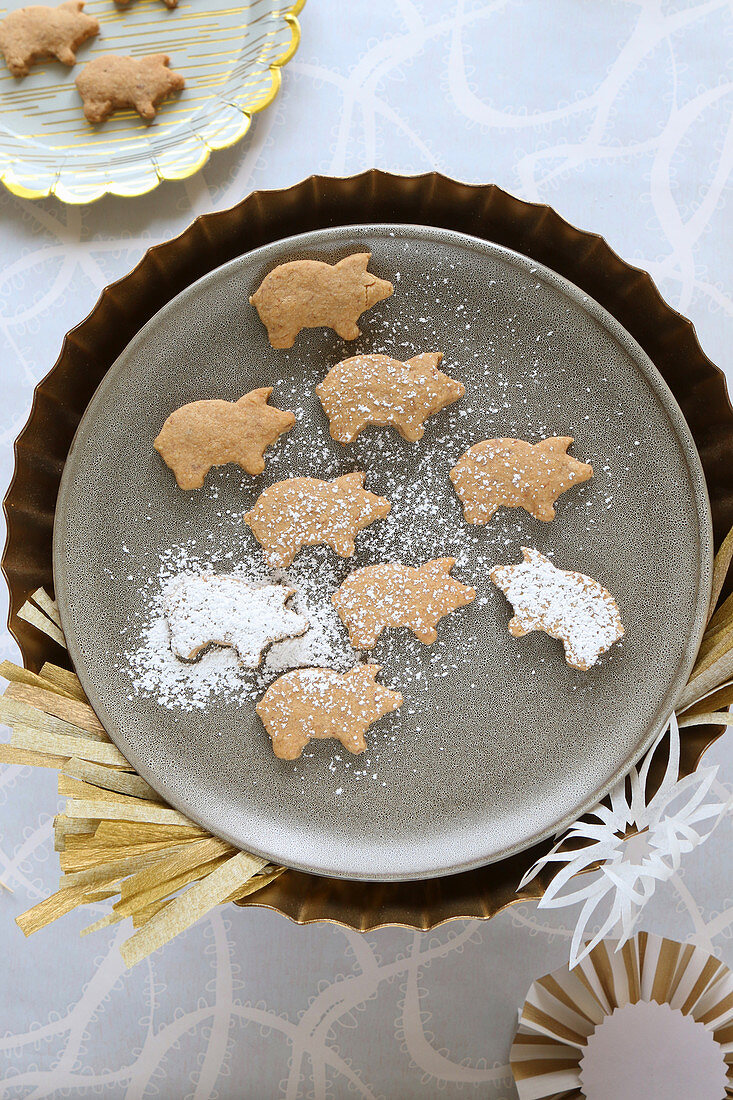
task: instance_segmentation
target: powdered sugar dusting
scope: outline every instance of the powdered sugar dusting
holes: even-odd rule
[[[518,679],[528,688],[561,678],[568,694],[592,695],[597,689],[592,674],[586,679],[564,666],[551,642],[539,647],[507,636],[505,603],[488,576],[496,563],[517,560],[521,544],[537,545],[549,556],[594,572],[613,516],[619,480],[640,477],[645,465],[637,440],[625,434],[624,409],[605,399],[602,416],[594,406],[598,390],[614,388],[601,366],[595,374],[593,393],[566,363],[563,325],[550,326],[529,349],[523,332],[523,304],[494,324],[481,319],[479,339],[475,312],[458,304],[457,321],[465,320],[465,339],[454,318],[447,341],[443,284],[452,278],[447,268],[425,273],[418,292],[424,297],[420,322],[404,319],[397,304],[371,317],[364,336],[349,346],[318,334],[302,334],[295,350],[278,354],[279,378],[260,379],[275,384],[274,403],[295,410],[297,424],[268,456],[265,474],[254,480],[232,466],[213,471],[173,529],[159,565],[141,574],[116,562],[109,575],[115,585],[126,577],[143,591],[143,611],[127,632],[123,664],[132,696],[144,696],[173,711],[203,711],[215,700],[248,716],[278,675],[293,668],[313,666],[346,672],[364,659],[354,649],[331,601],[333,594],[354,569],[389,561],[418,566],[434,558],[455,557],[454,577],[477,590],[473,603],[439,623],[436,641],[427,646],[406,629],[387,630],[367,656],[382,666],[381,681],[404,695],[403,707],[371,729],[366,752],[355,758],[328,743],[308,746],[291,768],[293,780],[307,785],[312,775],[309,758],[337,775],[389,786],[397,761],[402,774],[421,770],[414,741],[450,758],[456,736],[447,732],[446,711],[459,696],[466,721],[481,729],[488,691],[507,696]],[[231,649],[208,649],[195,664],[185,665],[172,654],[161,599],[164,583],[182,570],[234,574],[260,584],[284,583],[297,590],[289,607],[310,621],[306,634],[271,645],[257,670],[244,669]],[[348,447],[334,442],[314,390],[334,364],[350,354],[378,352],[403,361],[430,348],[444,351],[446,374],[467,386],[464,398],[427,420],[422,441],[408,443],[392,428],[367,427]],[[500,509],[486,525],[468,526],[448,474],[463,453],[480,439],[512,436],[533,441],[562,434],[575,436],[575,452],[594,466],[594,478],[560,500],[556,521],[544,525],[524,512]],[[266,487],[290,477],[334,478],[364,470],[368,489],[392,502],[391,512],[357,536],[355,556],[341,560],[327,545],[303,549],[286,569],[268,567],[261,549],[243,519]],[[485,682],[486,650],[497,653],[495,681]],[[491,311],[492,288],[485,283],[482,308]]]
[[[521,564],[497,567],[491,571],[492,580],[505,594],[514,608],[515,617],[510,624],[510,631],[519,637],[532,630],[542,630],[563,642],[568,663],[581,670],[588,670],[624,633],[618,607],[610,593],[593,579],[573,571],[558,569],[537,550],[522,547],[524,560]]]
[[[283,585],[254,584],[243,577],[231,574],[184,573],[171,578],[163,588],[162,599],[165,617],[169,628],[171,650],[179,657],[190,661],[210,644],[234,647],[244,667],[254,668],[260,664],[263,650],[274,642],[303,635],[308,628],[308,619],[284,606],[296,591]]]
[[[192,576],[198,567],[210,576],[214,562],[201,563],[192,547],[178,545],[164,554],[158,574],[149,579],[147,590],[148,616],[139,644],[126,653],[134,694],[151,695],[161,706],[186,711],[205,709],[213,696],[225,696],[240,704],[255,700],[281,671],[302,666],[325,666],[341,670],[353,664],[353,654],[344,638],[338,617],[328,598],[328,585],[335,582],[327,569],[311,579],[296,567],[277,578],[294,591],[291,603],[293,617],[308,627],[300,636],[274,642],[265,653],[258,668],[246,668],[232,648],[210,648],[194,663],[181,661],[172,650],[170,629],[166,613],[166,593],[184,576]],[[231,580],[268,587],[269,573],[253,554],[248,562],[235,565]]]

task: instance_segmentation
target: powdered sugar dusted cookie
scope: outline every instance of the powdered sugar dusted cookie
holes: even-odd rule
[[[536,549],[522,548],[524,561],[518,565],[496,566],[490,572],[491,579],[504,593],[512,605],[515,613],[509,624],[509,630],[516,638],[538,629],[563,642],[567,663],[573,667],[585,671],[595,664],[599,657],[624,635],[619,609],[612,595],[595,580],[580,573],[558,569]]]
[[[173,472],[180,488],[189,490],[202,487],[211,467],[235,463],[251,475],[261,474],[265,468],[264,451],[296,423],[293,412],[280,410],[267,404],[273,387],[264,387],[248,393],[235,402],[216,399],[196,401],[183,406],[170,414],[154,443],[155,448]]]
[[[365,734],[370,726],[385,715],[399,708],[403,701],[401,694],[375,682],[381,666],[371,664],[358,666],[343,674],[329,669],[302,669],[286,673],[273,683],[255,707],[271,739],[275,756],[287,760],[297,759],[310,739],[335,738],[352,754],[359,754],[366,749]]]
[[[156,116],[157,108],[164,99],[186,87],[183,75],[169,70],[169,55],[160,53],[138,57],[111,55],[103,55],[88,63],[76,79],[75,83],[84,105],[84,113],[87,120],[94,123],[103,122],[118,110],[133,108],[143,119],[152,120]]]
[[[540,521],[551,521],[555,516],[554,503],[561,494],[573,487],[589,480],[593,475],[592,466],[577,460],[566,453],[573,441],[572,437],[552,437],[533,444],[514,438],[488,439],[475,444],[461,457],[449,475],[463,504],[466,522],[473,524],[487,523],[498,507],[523,508]]]
[[[99,33],[100,26],[97,19],[83,12],[84,5],[83,0],[67,0],[57,7],[35,5],[18,9],[8,14],[0,23],[0,51],[4,56],[10,72],[17,77],[26,76],[34,63],[47,58],[55,58],[70,67],[76,64],[75,50],[84,42]]]
[[[355,551],[355,533],[388,514],[392,505],[389,501],[364,489],[364,472],[354,472],[329,481],[308,477],[292,478],[278,482],[263,491],[252,510],[243,517],[263,549],[266,560],[273,567],[288,566],[302,547],[321,544],[329,545],[340,557],[350,557]]]
[[[273,642],[302,635],[309,628],[308,620],[285,606],[296,590],[280,584],[256,585],[236,575],[205,573],[198,574],[184,573],[172,578],[163,591],[163,608],[169,627],[171,649],[179,658],[192,661],[210,644],[234,647],[243,666],[254,668],[260,664],[262,653]]]
[[[354,340],[361,334],[356,322],[361,314],[393,293],[393,285],[366,270],[372,254],[366,252],[351,255],[332,265],[316,260],[297,260],[280,265],[267,275],[258,289],[250,298],[268,332],[269,341],[273,347],[283,349],[292,347],[299,332],[305,328],[330,327],[344,340]]]
[[[465,393],[465,386],[437,369],[443,357],[441,352],[425,352],[403,362],[382,354],[367,354],[355,356],[336,364],[315,389],[329,421],[331,437],[344,444],[352,442],[367,425],[393,425],[405,440],[418,441],[424,434],[423,421],[457,400]]]
[[[416,568],[397,563],[383,563],[358,569],[345,580],[333,595],[333,602],[348,631],[351,644],[358,649],[372,648],[385,628],[408,627],[423,643],[430,644],[437,639],[436,626],[440,619],[471,602],[476,596],[475,590],[449,575],[456,559],[450,557],[431,560]]]

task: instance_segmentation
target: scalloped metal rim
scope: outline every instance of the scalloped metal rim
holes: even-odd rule
[[[280,90],[282,78],[281,70],[292,58],[300,45],[301,28],[297,17],[304,8],[306,0],[295,0],[291,7],[281,14],[283,21],[291,28],[291,40],[286,50],[268,66],[271,81],[270,90],[266,97],[251,110],[245,110],[234,104],[241,111],[242,123],[236,135],[220,142],[212,140],[202,141],[202,151],[191,163],[174,165],[167,170],[154,163],[156,177],[154,182],[132,189],[117,188],[113,181],[108,184],[102,184],[96,192],[89,197],[79,197],[67,189],[63,177],[59,175],[49,187],[36,190],[13,181],[14,161],[0,176],[0,181],[10,193],[18,197],[31,200],[45,198],[52,195],[68,205],[88,205],[108,194],[126,197],[137,197],[154,191],[164,180],[181,180],[189,178],[203,168],[210,158],[212,152],[231,147],[239,142],[249,130],[253,116],[270,106]]]
[[[8,627],[30,668],[47,659],[60,660],[61,650],[16,617],[21,604],[38,585],[51,583],[50,542],[55,494],[72,435],[94,387],[136,328],[126,333],[131,310],[138,328],[178,291],[221,263],[264,242],[325,225],[363,223],[400,219],[400,204],[404,204],[413,223],[445,226],[504,243],[547,264],[588,291],[629,329],[672,385],[668,373],[694,379],[687,395],[694,404],[685,412],[696,440],[711,491],[717,542],[733,523],[733,414],[723,373],[702,351],[692,323],[664,301],[649,274],[623,261],[601,236],[577,229],[546,205],[522,202],[493,185],[464,184],[433,172],[408,178],[372,170],[346,178],[311,176],[287,189],[254,192],[230,210],[200,216],[175,239],[152,247],[129,274],[104,290],[87,318],[67,333],[57,363],[35,389],[30,415],[15,444],[15,471],[3,504],[8,529],[1,567],[11,594]],[[441,879],[392,884],[347,883],[291,872],[241,904],[272,908],[299,924],[326,920],[360,931],[389,925],[428,930],[454,918],[490,917],[512,903],[541,896],[546,883],[537,880],[517,896],[515,884],[540,851],[536,848],[483,869]],[[689,775],[722,729],[698,726],[684,730],[681,772]],[[159,282],[163,274],[169,283],[157,298],[150,297],[151,276]],[[69,374],[84,392],[69,401]],[[106,338],[111,347],[100,361],[98,344]]]

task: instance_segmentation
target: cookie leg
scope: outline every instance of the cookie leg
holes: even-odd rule
[[[135,109],[145,120],[153,120],[156,115],[156,109],[151,99],[145,96],[137,98],[134,102]]]
[[[357,729],[346,732],[342,731],[340,739],[345,748],[350,752],[355,755],[361,754],[366,748],[365,733],[365,729]]]
[[[541,502],[535,502],[533,513],[536,519],[544,522],[548,522],[554,519],[556,514],[555,509],[551,503]]]
[[[431,644],[437,640],[437,632],[435,628],[424,624],[420,625],[412,626],[413,631],[418,639],[425,644]]]
[[[401,425],[397,425],[398,432],[402,437],[408,441],[413,442],[420,440],[423,436],[425,430],[423,425],[418,422],[414,423],[409,421],[405,421]]]
[[[365,425],[363,423],[357,424],[350,423],[345,419],[334,417],[330,422],[330,435],[334,440],[343,444],[351,443],[363,429]]]
[[[75,55],[68,45],[62,45],[55,48],[54,54],[59,61],[69,67],[73,67],[76,63],[76,59]]]
[[[345,537],[335,537],[330,543],[334,551],[343,558],[350,557],[355,553],[355,543],[353,539],[349,539]]]
[[[294,332],[280,325],[276,326],[268,327],[268,338],[272,347],[281,350],[289,349],[293,347],[297,335],[300,330]]]
[[[6,53],[6,62],[9,70],[14,77],[23,77],[28,75],[30,70],[29,66],[24,56],[17,54]]]
[[[531,630],[524,627],[518,616],[514,616],[510,621],[508,625],[509,632],[515,637],[520,638],[531,632]]]
[[[361,333],[355,322],[340,321],[333,325],[335,333],[342,339],[350,341],[358,338]]]
[[[87,100],[84,104],[84,112],[85,116],[89,122],[96,123],[104,122],[112,113],[112,104],[110,100]]]
[[[350,630],[349,635],[350,644],[356,649],[361,650],[367,650],[373,648],[382,632],[383,626],[373,621],[363,621],[359,623],[358,628]]]

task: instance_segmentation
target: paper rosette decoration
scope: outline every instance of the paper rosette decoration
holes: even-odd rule
[[[723,963],[696,947],[642,932],[617,950],[615,941],[602,941],[574,969],[564,967],[533,982],[521,1011],[519,1026],[511,1051],[510,1061],[520,1100],[585,1100],[581,1084],[581,1065],[589,1040],[598,1026],[618,1008],[642,1001],[669,1005],[702,1026],[720,1046],[727,1069],[726,1097],[733,1097],[733,974]]]

